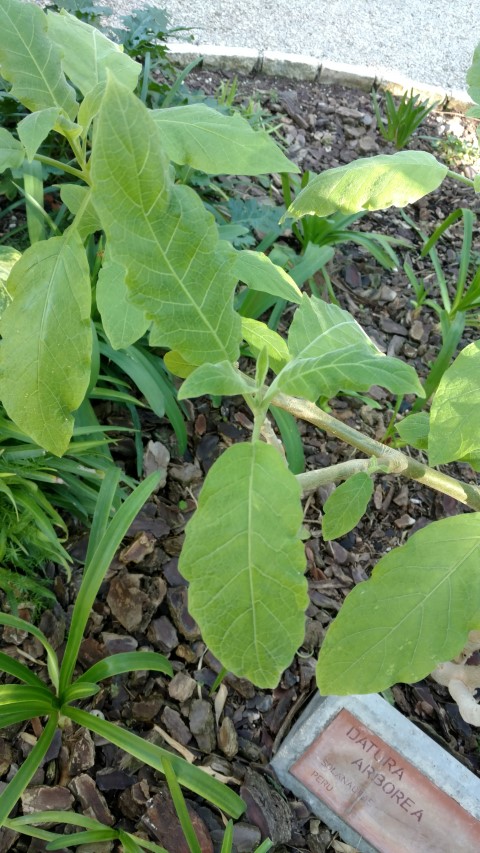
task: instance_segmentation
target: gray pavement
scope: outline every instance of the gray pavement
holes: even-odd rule
[[[475,47],[480,40],[480,6],[472,0],[250,0],[246,3],[235,0],[155,0],[151,3],[169,12],[172,24],[194,27],[195,42],[306,54],[319,59],[374,66],[384,72],[397,72],[423,83],[451,88],[465,89],[465,75]],[[142,4],[144,0],[102,0],[118,13]]]

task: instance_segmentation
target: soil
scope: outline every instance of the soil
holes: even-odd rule
[[[352,586],[366,579],[380,556],[431,521],[466,511],[451,499],[389,475],[377,476],[372,509],[349,535],[325,545],[320,537],[322,505],[331,489],[318,489],[305,504],[305,524],[310,534],[306,546],[310,600],[304,644],[274,691],[258,690],[252,684],[228,674],[214,696],[209,692],[221,667],[202,642],[199,630],[188,613],[186,583],[176,568],[186,526],[207,471],[225,447],[248,438],[252,427],[248,411],[235,399],[224,399],[218,408],[207,398],[190,407],[188,452],[179,459],[170,423],[147,413],[143,419],[144,441],[161,441],[172,455],[166,485],[144,508],[130,530],[126,546],[112,564],[92,613],[79,662],[83,669],[111,652],[153,648],[170,658],[176,678],[143,673],[112,678],[94,699],[82,702],[83,707],[101,712],[107,719],[127,725],[151,741],[176,750],[188,750],[199,764],[207,763],[222,775],[231,778],[249,806],[234,832],[237,852],[253,850],[268,833],[279,851],[308,851],[318,853],[345,849],[337,837],[274,780],[268,763],[315,689],[314,664],[324,633]],[[22,808],[74,808],[97,816],[101,821],[141,833],[179,853],[187,850],[160,776],[101,739],[74,728],[57,737],[22,801]],[[355,90],[259,77],[238,79],[239,99],[253,97],[274,117],[288,154],[304,170],[319,171],[364,156],[394,149],[379,136],[369,95]],[[441,343],[436,315],[429,307],[414,310],[410,285],[403,271],[386,272],[371,256],[351,242],[338,247],[329,272],[337,298],[357,319],[385,353],[400,356],[424,376]],[[462,720],[446,689],[427,679],[414,685],[395,685],[388,696],[395,706],[475,774],[480,775],[478,733]],[[478,153],[474,122],[450,113],[432,113],[410,144],[453,159],[448,165],[473,177]],[[375,410],[356,397],[337,398],[330,403],[334,416],[380,440],[390,422],[392,398],[378,387],[370,395],[383,406]],[[407,210],[412,220],[428,234],[456,207],[472,207],[472,191],[456,182],[447,180],[442,187]],[[395,209],[366,216],[357,227],[411,240],[413,248],[401,251],[434,290],[434,279],[429,261],[419,259],[419,236]],[[70,586],[57,574],[53,582],[58,604],[41,616],[40,627],[61,653],[82,568],[78,561]],[[39,729],[19,724],[6,729],[0,747],[0,786],[8,781],[34,745]],[[308,468],[330,465],[350,457],[350,449],[306,424],[300,424]],[[204,853],[220,849],[224,826],[217,811],[188,794]],[[5,627],[1,650],[23,661],[25,653],[41,663],[42,649],[35,640]],[[462,230],[452,227],[442,242],[441,260],[450,287],[456,279]],[[0,851],[43,851],[44,844],[1,831]],[[245,197],[266,195],[281,203],[280,187],[243,180],[236,187]],[[212,93],[228,77],[198,72],[188,80]],[[132,441],[122,437],[116,456],[128,468],[135,454]],[[80,562],[86,552],[86,536],[80,532],[72,537],[71,553]],[[118,413],[102,403],[101,422],[119,423]],[[477,481],[467,465],[451,468],[462,479]],[[115,849],[109,842],[95,845],[95,853]],[[477,337],[474,329],[468,328],[462,346]],[[461,143],[448,143],[447,134],[454,133]]]

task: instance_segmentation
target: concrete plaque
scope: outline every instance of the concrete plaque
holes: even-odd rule
[[[370,696],[316,698],[307,709],[282,746],[272,764],[282,783],[307,802],[315,813],[348,842],[364,853],[449,853],[453,850],[469,853],[480,850],[480,780],[380,697]]]

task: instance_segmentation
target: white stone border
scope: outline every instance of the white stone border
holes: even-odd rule
[[[451,111],[465,113],[473,104],[466,91],[457,89],[446,89],[418,82],[383,68],[321,60],[306,55],[271,51],[263,52],[248,48],[237,48],[207,44],[194,45],[189,43],[170,41],[168,45],[170,59],[174,64],[184,67],[196,59],[202,58],[200,68],[216,70],[230,70],[253,75],[261,73],[271,76],[279,76],[294,80],[317,82],[324,84],[337,84],[369,91],[373,88],[391,91],[395,96],[411,90],[426,100],[440,102],[440,108]]]

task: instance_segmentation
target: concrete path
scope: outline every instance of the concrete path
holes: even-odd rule
[[[151,4],[163,8],[169,13],[172,24],[194,27],[195,42],[306,54],[319,59],[373,66],[384,72],[398,72],[420,82],[447,88],[465,89],[465,74],[470,64],[474,48],[480,40],[480,6],[472,0],[247,0],[158,0],[150,0]],[[101,0],[120,14],[143,4],[146,0]]]

